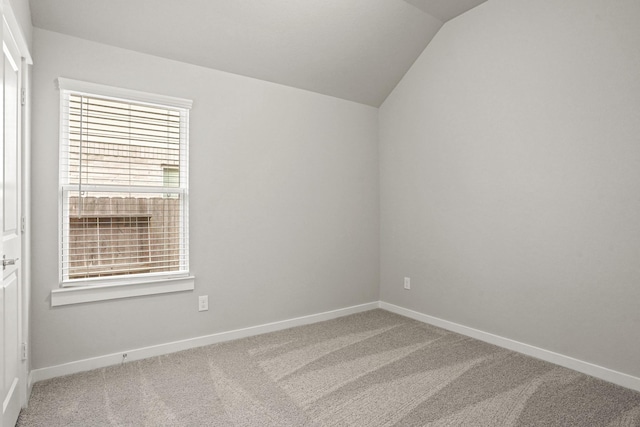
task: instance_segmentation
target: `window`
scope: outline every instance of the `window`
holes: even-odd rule
[[[115,284],[147,283],[168,278],[187,277],[189,273],[188,238],[188,126],[191,101],[59,78],[58,82],[61,92],[60,173],[60,282],[62,287]]]

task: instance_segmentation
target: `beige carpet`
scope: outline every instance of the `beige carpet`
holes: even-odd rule
[[[54,379],[35,384],[29,407],[20,414],[18,426],[394,426],[640,426],[640,394],[575,372],[381,310],[367,312],[311,325]]]

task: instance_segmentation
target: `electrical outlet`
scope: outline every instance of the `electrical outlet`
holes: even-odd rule
[[[204,296],[199,296],[199,298],[198,302],[199,302],[198,306],[198,310],[201,311],[207,311],[208,309],[208,295],[202,295]]]
[[[409,290],[411,287],[410,280],[412,280],[408,277],[405,277],[404,280],[404,288],[405,290]]]

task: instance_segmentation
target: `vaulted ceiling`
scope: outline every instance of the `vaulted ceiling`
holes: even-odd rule
[[[140,52],[295,87],[378,107],[396,85],[443,24],[487,0],[188,0],[30,0],[33,25],[40,28]]]

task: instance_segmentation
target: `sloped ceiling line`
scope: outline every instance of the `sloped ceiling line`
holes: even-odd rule
[[[30,0],[33,25],[39,28],[122,48],[282,84],[377,107],[382,103],[445,22],[487,0],[300,0],[296,1],[228,0]]]

